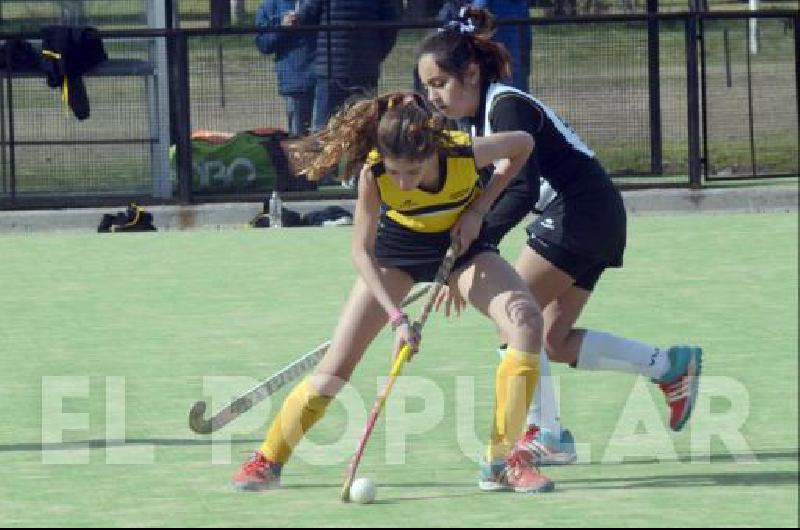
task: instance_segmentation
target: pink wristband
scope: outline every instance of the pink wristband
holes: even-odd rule
[[[389,321],[392,325],[403,319],[408,317],[402,310],[398,308],[394,308],[389,314]]]

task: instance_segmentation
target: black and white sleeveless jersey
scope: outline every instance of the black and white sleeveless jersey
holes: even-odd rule
[[[489,85],[481,102],[478,113],[472,126],[472,135],[482,137],[501,131],[524,130],[535,136],[535,146],[531,159],[523,170],[529,181],[534,182],[534,175],[543,179],[556,193],[581,190],[607,186],[611,180],[605,179],[601,182],[588,182],[584,175],[597,175],[597,171],[586,171],[599,165],[594,153],[569,126],[565,121],[550,108],[532,96],[513,87],[498,83]],[[546,196],[549,190],[544,185],[539,203],[547,203],[551,197]]]

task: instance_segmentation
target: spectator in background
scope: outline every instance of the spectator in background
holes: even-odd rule
[[[322,129],[329,118],[351,95],[376,92],[381,64],[393,47],[396,40],[396,30],[378,30],[319,32],[317,36],[315,67],[316,79],[315,103],[313,124],[315,129]],[[359,24],[394,21],[399,17],[395,0],[305,0],[298,9],[298,20],[300,25],[332,25]]]
[[[257,47],[263,54],[274,54],[280,94],[285,100],[289,133],[295,136],[307,134],[312,122],[315,92],[315,77],[313,65],[316,47],[317,35],[312,32],[289,33],[285,32],[261,32],[256,38]],[[306,0],[264,0],[256,14],[256,26],[265,28],[293,26],[297,24],[298,17],[297,13]]]
[[[512,76],[509,81],[512,86],[525,92],[529,92],[530,64],[530,59],[532,51],[532,25],[507,25],[498,26],[492,39],[504,45],[508,51],[511,57]],[[470,5],[490,11],[497,22],[510,18],[529,18],[529,0],[447,0],[439,11],[438,19],[443,22],[447,22],[457,19],[462,6]]]

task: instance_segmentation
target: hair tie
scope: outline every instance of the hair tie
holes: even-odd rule
[[[468,14],[468,6],[462,6],[457,17],[449,22],[439,29],[440,32],[445,31],[449,31],[461,34],[473,34],[476,30],[475,24]]]

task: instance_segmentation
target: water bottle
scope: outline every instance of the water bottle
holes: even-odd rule
[[[272,227],[278,228],[282,226],[282,202],[277,190],[274,190],[270,198],[269,203],[269,211],[270,223]]]

